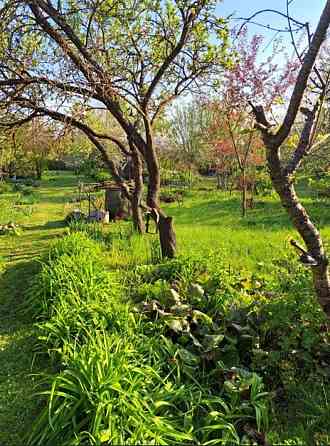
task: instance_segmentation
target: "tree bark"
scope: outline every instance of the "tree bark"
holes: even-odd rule
[[[42,179],[42,175],[43,171],[42,161],[38,160],[37,159],[35,163],[36,171],[36,176],[37,180],[41,180]]]
[[[285,174],[281,165],[279,154],[279,149],[267,149],[267,161],[273,185],[280,198],[282,205],[286,210],[292,223],[304,241],[309,253],[317,262],[317,266],[312,266],[313,281],[316,294],[320,305],[328,317],[330,317],[330,281],[328,267],[328,262],[321,237],[315,226],[312,222],[306,210],[300,202],[295,190],[291,177]]]
[[[221,190],[222,189],[222,185],[221,182],[222,184],[220,173],[217,173],[216,177],[217,179],[217,184],[216,188],[217,190]]]
[[[244,217],[246,216],[247,204],[247,192],[246,179],[246,175],[245,170],[243,170],[242,175],[242,201],[241,205],[242,209],[242,217]]]
[[[141,205],[143,190],[143,167],[141,158],[136,148],[131,145],[132,157],[133,172],[134,184],[134,189],[131,202],[132,208],[132,213],[134,229],[141,234],[145,232],[145,227]]]
[[[167,216],[161,209],[159,203],[160,181],[160,171],[156,151],[153,143],[152,130],[148,121],[144,119],[146,134],[145,159],[147,165],[149,178],[148,185],[147,200],[147,204],[152,210],[152,215],[155,221],[159,231],[159,234],[162,258],[171,258],[175,257],[176,251],[176,237],[173,224],[173,219]]]
[[[159,217],[159,221],[158,225],[160,240],[161,250],[163,258],[174,258],[176,253],[176,236],[173,225],[173,218],[167,216],[160,212]]]

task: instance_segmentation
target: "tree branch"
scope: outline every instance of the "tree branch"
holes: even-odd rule
[[[312,38],[310,46],[304,58],[303,63],[299,72],[284,120],[279,130],[274,136],[274,145],[280,146],[289,134],[298,112],[307,84],[310,75],[320,48],[326,37],[327,30],[330,23],[330,0],[327,1],[314,34]]]
[[[305,116],[305,121],[299,140],[297,147],[293,154],[292,158],[284,170],[284,175],[289,176],[293,174],[298,168],[304,156],[308,154],[311,147],[311,139],[310,139],[313,127],[313,125],[317,109],[317,103],[312,110],[304,109],[300,109]]]

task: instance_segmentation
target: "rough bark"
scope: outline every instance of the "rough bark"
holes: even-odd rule
[[[328,262],[321,237],[317,229],[311,220],[306,210],[300,202],[295,190],[291,177],[285,173],[281,165],[279,154],[279,149],[270,148],[267,152],[267,161],[273,185],[280,198],[282,205],[286,210],[292,223],[304,241],[310,255],[317,260],[318,265],[312,267],[313,281],[316,294],[320,305],[328,317],[330,317],[330,282],[328,268]]]
[[[132,196],[131,204],[132,208],[132,213],[134,229],[141,234],[145,232],[145,227],[141,205],[143,190],[143,169],[141,157],[135,147],[131,146],[132,156],[132,161],[134,184],[134,190]]]
[[[148,183],[147,200],[147,205],[153,210],[152,215],[158,227],[160,240],[161,252],[163,258],[171,258],[175,257],[176,251],[176,237],[173,224],[173,219],[167,216],[161,209],[159,203],[160,181],[160,172],[158,160],[152,137],[152,130],[148,121],[144,118],[144,122],[146,131],[146,139],[147,143],[145,149],[145,158],[148,170],[149,179]]]
[[[327,0],[317,26],[303,60],[290,100],[286,114],[280,127],[274,134],[267,120],[262,106],[256,106],[251,103],[256,122],[256,127],[261,131],[267,152],[267,161],[273,186],[280,198],[282,205],[286,210],[292,223],[304,241],[310,256],[316,261],[316,265],[310,265],[312,271],[315,291],[320,305],[326,315],[330,318],[330,284],[328,266],[328,261],[320,234],[310,218],[306,210],[299,201],[293,185],[293,178],[304,157],[310,152],[313,142],[313,136],[316,130],[315,114],[318,107],[317,101],[311,111],[305,107],[301,108],[302,101],[321,46],[325,39],[330,23],[330,0]],[[305,115],[305,123],[300,135],[300,140],[289,162],[285,167],[280,158],[280,148],[282,144],[289,135],[291,131],[299,110]],[[324,96],[328,82],[322,82],[319,100]]]
[[[176,253],[176,237],[173,225],[173,218],[165,215],[161,213],[159,216],[159,220],[158,227],[159,231],[160,241],[162,256],[166,258],[174,258]]]

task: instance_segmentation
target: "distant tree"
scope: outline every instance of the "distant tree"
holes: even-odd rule
[[[17,174],[34,175],[39,181],[42,177],[43,172],[46,167],[48,159],[55,155],[59,146],[59,135],[56,135],[56,129],[54,124],[50,126],[48,122],[41,120],[34,120],[19,127],[11,129],[3,132],[0,145],[1,157],[1,167],[8,172],[11,177]]]
[[[196,100],[192,100],[191,102],[174,107],[172,114],[170,116],[168,132],[169,139],[173,147],[172,156],[177,165],[181,165],[184,169],[188,170],[191,181],[193,171],[198,169],[207,155],[207,145],[205,135],[209,122],[209,110]]]
[[[287,60],[285,64],[281,69],[274,61],[278,55],[283,49],[276,43],[273,47],[271,55],[263,61],[261,54],[263,37],[258,35],[248,36],[247,28],[245,27],[238,32],[234,29],[232,36],[234,40],[233,47],[238,57],[237,63],[225,72],[220,91],[220,98],[212,99],[209,103],[214,118],[208,133],[214,142],[216,151],[220,158],[228,160],[230,153],[232,159],[236,159],[236,169],[239,173],[239,184],[242,191],[242,216],[246,214],[247,203],[248,171],[251,166],[256,166],[262,162],[262,144],[260,135],[255,130],[253,117],[250,112],[250,101],[263,101],[269,110],[275,105],[283,102],[285,95],[294,82],[297,65],[296,61]]]
[[[38,180],[41,180],[45,167],[46,169],[47,161],[53,154],[55,155],[58,142],[56,137],[54,123],[52,127],[48,123],[41,120],[36,119],[26,124],[21,129],[24,133],[24,138],[21,143],[21,147],[25,158],[32,163],[35,176]]]
[[[243,108],[239,109],[237,106],[232,109],[227,102],[223,105],[217,101],[209,105],[213,112],[213,121],[208,133],[213,150],[215,164],[217,168],[219,177],[226,181],[231,177],[232,182],[236,180],[236,185],[242,192],[241,207],[243,218],[246,214],[247,208],[247,193],[249,188],[253,195],[254,184],[254,173],[256,166],[261,165],[264,161],[261,139],[257,132],[253,129],[253,118]]]

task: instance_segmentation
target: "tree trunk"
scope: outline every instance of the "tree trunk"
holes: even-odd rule
[[[274,149],[267,149],[267,160],[271,178],[274,187],[280,198],[283,207],[286,209],[290,219],[305,243],[309,254],[317,261],[317,266],[311,266],[313,276],[314,288],[320,305],[328,317],[330,317],[330,283],[328,267],[328,260],[326,256],[322,240],[320,235],[305,209],[300,202],[293,185],[292,180],[289,176],[285,175],[281,166],[279,155],[279,151]]]
[[[173,226],[173,218],[165,216],[164,214],[160,213],[158,226],[160,239],[161,248],[162,256],[166,258],[174,258],[176,253],[176,237]]]
[[[132,157],[134,185],[134,191],[132,195],[131,206],[132,204],[132,213],[134,229],[141,234],[145,232],[145,226],[141,207],[141,203],[143,191],[143,170],[142,161],[140,156],[136,148],[132,144],[131,148],[132,152]]]
[[[42,178],[43,168],[42,163],[43,165],[42,161],[37,160],[35,163],[36,172],[36,176],[37,180],[41,180]]]
[[[246,216],[247,204],[247,193],[246,178],[245,169],[242,173],[242,183],[243,181],[242,188],[242,199],[241,203],[242,213],[242,217],[244,217]]]
[[[167,216],[161,209],[159,205],[160,179],[160,171],[156,153],[151,134],[150,127],[145,148],[145,160],[147,165],[149,177],[147,197],[147,205],[153,210],[152,215],[158,227],[162,257],[165,258],[171,258],[175,257],[176,249],[176,238],[172,218]]]
[[[217,187],[216,185],[217,190],[220,190],[221,188],[221,177],[219,173],[218,172],[216,176],[217,180]]]

